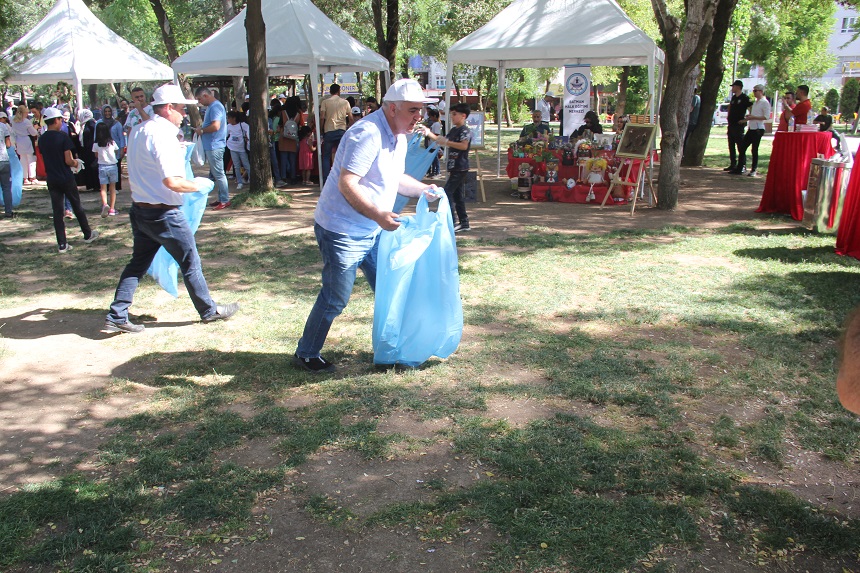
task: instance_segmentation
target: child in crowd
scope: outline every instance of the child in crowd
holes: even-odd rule
[[[441,146],[449,147],[447,166],[449,177],[444,186],[446,194],[453,207],[452,214],[454,214],[455,232],[464,232],[470,230],[470,225],[465,205],[465,185],[469,168],[468,156],[471,142],[471,130],[465,122],[471,110],[467,103],[459,103],[450,107],[449,114],[450,120],[454,127],[450,131],[447,137],[434,134],[427,126],[420,125],[425,136],[435,141]]]
[[[119,151],[119,147],[112,137],[110,126],[105,123],[98,123],[96,127],[95,140],[91,150],[97,155],[98,165],[98,173],[100,185],[100,193],[102,202],[101,217],[113,216],[117,215],[116,207],[116,186],[119,176],[117,155]],[[107,193],[109,187],[110,199],[109,204]]]
[[[314,138],[313,131],[310,126],[302,126],[299,130],[299,168],[302,173],[302,180],[303,184],[311,184],[310,176],[313,168],[313,157],[316,150],[316,146]]]
[[[249,129],[248,124],[243,121],[245,115],[237,110],[233,110],[227,113],[227,147],[230,151],[238,190],[241,190],[247,181],[243,178],[242,171],[243,166],[248,179],[250,178],[249,145]]]
[[[431,132],[437,136],[441,135],[442,131],[442,125],[440,121],[439,111],[435,108],[428,108],[428,117],[424,124]],[[439,153],[434,158],[427,175],[430,177],[436,177],[440,175],[440,170]],[[430,141],[429,137],[425,139],[425,148],[429,147]]]

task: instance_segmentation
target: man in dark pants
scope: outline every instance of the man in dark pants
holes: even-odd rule
[[[130,323],[128,313],[139,281],[145,275],[160,247],[164,247],[179,265],[187,291],[199,315],[204,323],[227,319],[239,310],[238,304],[217,305],[212,299],[204,276],[193,233],[184,214],[178,208],[183,202],[182,194],[197,192],[197,184],[185,178],[184,152],[177,138],[185,112],[185,106],[196,104],[195,100],[186,99],[178,85],[167,84],[157,89],[153,94],[152,118],[134,127],[128,137],[129,182],[133,202],[129,214],[133,238],[132,258],[121,274],[114,298],[103,329],[108,332],[139,333],[144,331],[144,325]]]
[[[744,119],[751,104],[748,96],[742,92],[743,84],[739,79],[732,83],[732,97],[730,101],[727,117],[728,125],[727,130],[730,160],[730,166],[723,170],[727,172],[744,173],[745,167],[738,167],[738,154],[741,148],[744,134]]]
[[[737,174],[742,174],[746,163],[746,150],[752,147],[752,163],[748,176],[757,178],[758,150],[761,139],[765,132],[765,122],[770,118],[771,107],[763,92],[764,88],[763,84],[758,84],[752,89],[755,100],[749,114],[742,121],[749,126],[740,148],[738,168],[730,173]]]
[[[687,142],[690,136],[695,129],[698,123],[701,104],[701,98],[699,94],[699,88],[695,86],[692,98],[690,112],[688,118],[688,123],[682,149],[685,151]]]
[[[51,200],[54,226],[59,253],[66,254],[73,248],[67,242],[64,218],[65,200],[68,199],[82,231],[85,243],[90,243],[98,238],[99,233],[89,227],[87,216],[82,206],[74,175],[70,168],[78,166],[78,160],[73,157],[74,145],[68,134],[60,130],[63,122],[61,110],[51,107],[44,110],[43,116],[48,130],[39,137],[39,147],[45,167],[47,185]]]

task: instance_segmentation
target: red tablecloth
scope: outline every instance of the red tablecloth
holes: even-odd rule
[[[831,144],[831,134],[827,132],[777,132],[775,136],[764,190],[760,204],[756,212],[791,214],[792,218],[799,221],[803,219],[802,191],[807,185],[811,160],[820,154],[827,158],[835,154]]]
[[[586,184],[577,184],[573,188],[569,188],[565,185],[555,185],[540,183],[534,183],[531,189],[531,197],[533,201],[541,202],[548,201],[571,203],[590,203],[586,199],[589,191],[590,185]],[[590,202],[591,203],[599,206],[609,189],[608,185],[596,185],[592,188],[596,198]],[[627,200],[616,202],[611,198],[607,200],[606,205],[624,205],[628,204]]]
[[[836,240],[836,254],[847,255],[860,259],[860,168],[852,169],[846,192]]]

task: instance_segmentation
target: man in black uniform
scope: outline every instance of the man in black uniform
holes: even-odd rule
[[[741,174],[745,171],[745,167],[738,167],[737,159],[739,151],[741,147],[744,134],[744,123],[742,123],[751,104],[749,97],[742,92],[743,84],[740,80],[735,80],[732,85],[732,97],[730,101],[727,117],[728,126],[727,130],[730,159],[730,166],[723,170],[737,174]]]

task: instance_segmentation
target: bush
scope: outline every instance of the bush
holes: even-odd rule
[[[858,102],[858,94],[860,94],[860,84],[857,80],[852,78],[847,81],[843,86],[839,102],[839,112],[841,113],[843,121],[851,121]]]

